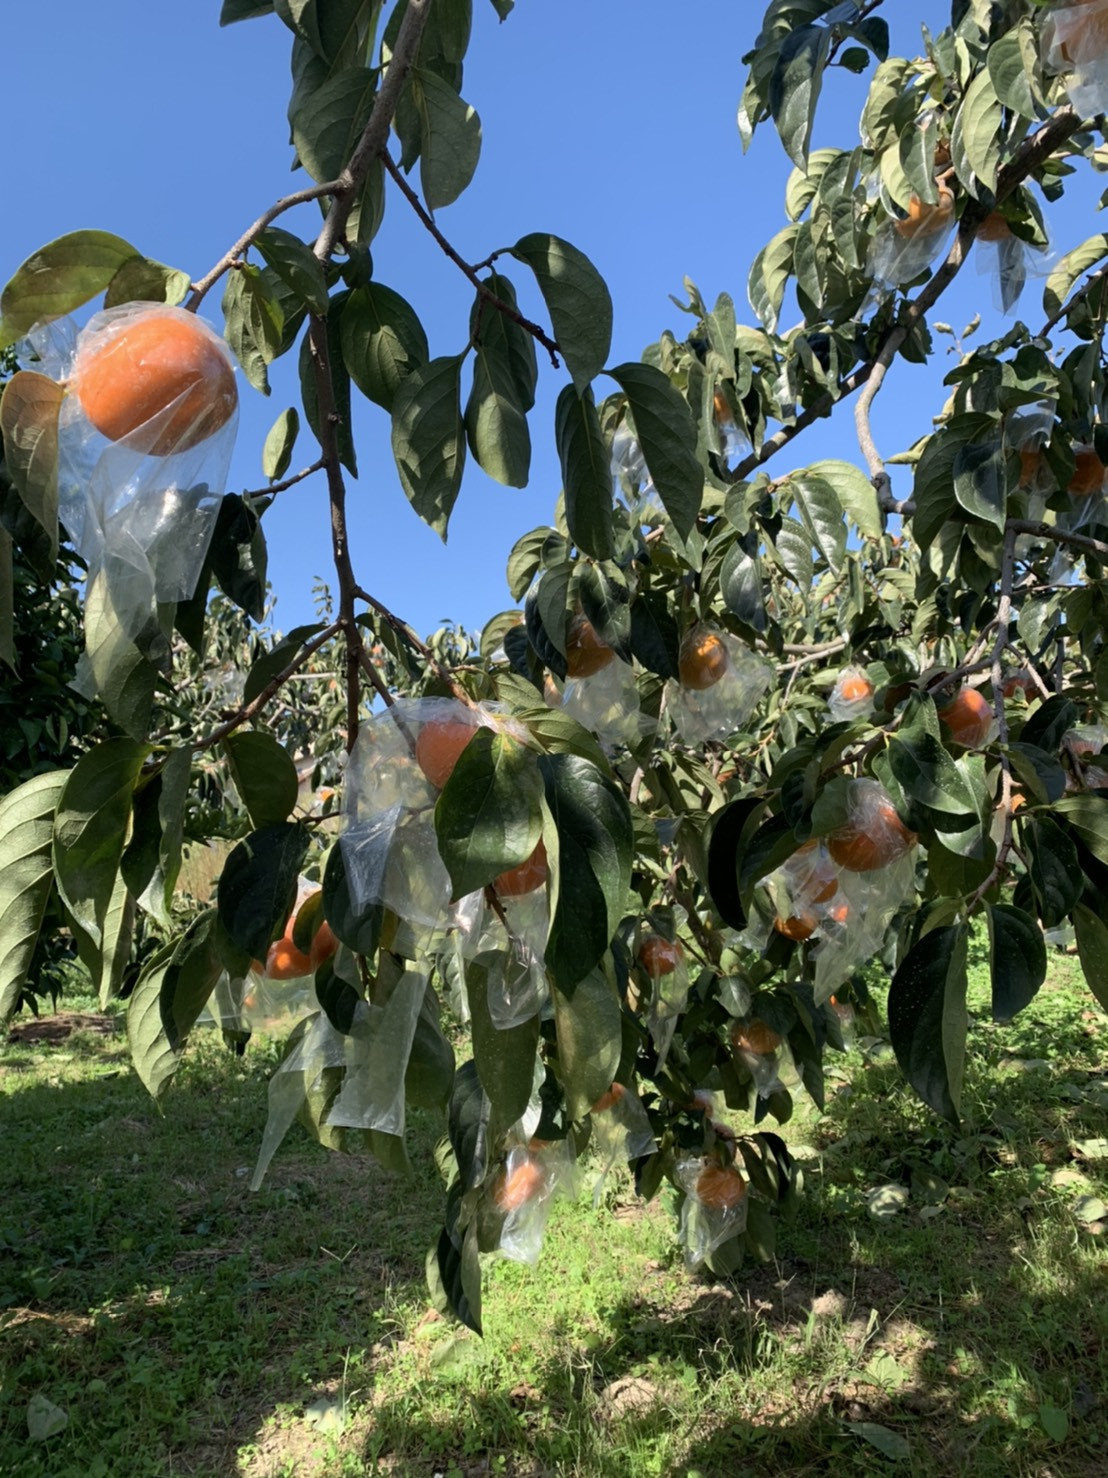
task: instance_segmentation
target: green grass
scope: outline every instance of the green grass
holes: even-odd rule
[[[988,995],[976,970],[965,1126],[958,1133],[941,1124],[905,1092],[886,1046],[875,1041],[834,1064],[825,1114],[803,1109],[784,1132],[805,1163],[807,1189],[796,1227],[782,1230],[776,1263],[748,1268],[727,1285],[685,1273],[666,1199],[644,1208],[623,1180],[595,1213],[589,1195],[557,1206],[537,1270],[497,1261],[488,1265],[484,1341],[429,1314],[421,1267],[440,1212],[433,1175],[402,1182],[360,1160],[327,1154],[294,1129],[256,1196],[246,1189],[262,1131],[274,1044],[253,1043],[242,1060],[226,1054],[214,1033],[201,1033],[161,1115],[136,1082],[120,1036],[80,1030],[58,1045],[12,1043],[0,1049],[5,1154],[0,1161],[0,1474],[31,1478],[413,1474],[591,1475],[595,1478],[896,1472],[1082,1478],[1108,1468],[1108,1307],[1103,1296],[1104,1239],[1081,1220],[1091,1197],[1108,1197],[1108,1020],[1095,1009],[1072,960],[1057,956],[1049,985],[1017,1022],[999,1027],[983,1019]],[[27,1402],[38,1393],[67,1411],[69,1425],[40,1445],[27,1440]],[[907,1189],[907,1203],[883,1220],[871,1215],[870,1193],[888,1183]],[[412,1154],[427,1170],[439,1125],[412,1115]],[[898,1463],[874,1445],[900,1442]]]

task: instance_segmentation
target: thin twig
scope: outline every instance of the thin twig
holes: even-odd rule
[[[283,685],[302,668],[312,655],[336,635],[340,629],[340,623],[336,621],[305,643],[295,658],[272,679],[250,703],[241,707],[226,721],[220,725],[205,739],[198,742],[196,746],[197,753],[211,748],[245,722],[250,721],[260,713]]]
[[[261,233],[272,221],[289,209],[333,193],[339,185],[339,181],[330,181],[322,184],[313,185],[283,197],[262,214],[217,263],[214,267],[193,285],[189,298],[183,306],[189,311],[196,312],[210,287],[233,266]]]
[[[1103,560],[1108,560],[1108,543],[1088,536],[1063,530],[1054,525],[1036,521],[1015,519],[1008,521],[1007,527],[1018,533],[1027,534],[1047,541],[1070,545]]]
[[[361,587],[355,586],[354,595],[379,614],[394,631],[415,649],[440,680],[449,687],[454,697],[468,706],[474,707],[474,701],[462,685],[458,683],[451,671],[440,663],[429,647],[408,624],[394,614],[391,610]]]
[[[463,259],[438,229],[433,219],[387,150],[383,150],[381,156],[385,168],[411,205],[422,223],[448,257],[470,281],[482,299],[503,315],[523,328],[542,345],[550,357],[553,367],[558,368],[560,363],[558,356],[561,351],[557,343],[537,324],[520,314],[518,310],[491,291],[478,275],[477,269]]]
[[[245,499],[257,499],[277,494],[288,489],[325,467],[324,459],[320,458],[315,462],[292,476],[263,488],[252,489],[240,495]]]
[[[1061,319],[1067,316],[1080,302],[1084,300],[1096,285],[1108,276],[1108,263],[1100,268],[1087,279],[1080,289],[1073,294],[1057,311],[1047,319],[1036,336],[1043,339]]]

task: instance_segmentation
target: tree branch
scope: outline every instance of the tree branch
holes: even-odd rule
[[[493,293],[478,276],[478,269],[464,260],[439,230],[426,208],[386,149],[381,155],[385,168],[409,202],[423,224],[444,252],[471,282],[482,299],[499,312],[523,328],[542,345],[549,355],[554,369],[559,367],[559,347],[539,325],[521,315],[515,308]],[[483,265],[489,265],[493,259],[489,257]]]
[[[316,472],[323,469],[325,465],[324,460],[320,458],[309,466],[287,478],[263,488],[254,489],[244,492],[241,496],[245,499],[256,499],[277,494],[288,489],[302,481]]]
[[[1047,319],[1038,333],[1037,337],[1043,338],[1062,318],[1067,316],[1077,304],[1085,299],[1094,287],[1108,275],[1108,264],[1105,264],[1089,277],[1078,291],[1073,294],[1057,311]]]
[[[340,628],[340,622],[336,621],[305,643],[295,658],[271,680],[261,692],[248,704],[243,706],[196,746],[198,752],[213,747],[242,724],[256,717],[285,683],[302,668],[312,655],[336,635]]]
[[[1088,536],[1063,530],[1054,525],[1030,520],[1015,519],[1008,521],[1007,527],[1017,533],[1026,534],[1052,542],[1069,545],[1091,554],[1104,561],[1108,561],[1108,543]]]

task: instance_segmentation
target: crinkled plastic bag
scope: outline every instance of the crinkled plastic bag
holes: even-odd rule
[[[378,1131],[402,1137],[405,1123],[404,1079],[428,978],[420,969],[409,966],[382,1007],[361,1000],[356,1006],[350,1033],[340,1034],[321,1010],[295,1047],[275,1071],[269,1083],[269,1115],[250,1188],[258,1190],[275,1152],[325,1069],[343,1069],[342,1086],[327,1111],[325,1122],[334,1126]]]
[[[994,212],[984,223],[976,238],[977,273],[989,276],[993,282],[995,306],[1006,315],[1014,310],[1029,278],[1045,276],[1049,272],[1051,258],[1048,250],[1023,241],[1009,230],[1000,212]]]
[[[759,1097],[768,1098],[797,1081],[791,1054],[786,1040],[757,1019],[735,1025],[731,1033],[732,1044],[737,1055],[749,1073]]]
[[[133,641],[153,619],[156,604],[185,601],[193,596],[217,518],[235,438],[238,405],[234,361],[226,344],[203,320],[181,308],[151,303],[131,303],[95,314],[80,332],[62,320],[34,329],[28,339],[40,371],[68,383],[58,420],[58,489],[60,518],[89,569],[89,585],[101,584],[100,616]],[[85,691],[104,679],[92,661],[83,670]]]
[[[549,927],[549,915],[545,889],[503,900],[501,905],[507,925],[489,912],[476,959],[484,966],[488,1009],[493,1026],[499,1030],[508,1030],[540,1014],[549,999],[549,987],[544,961],[544,947]]]
[[[564,710],[591,732],[606,746],[635,745],[655,728],[655,721],[641,710],[634,671],[631,666],[614,656],[600,670],[585,677],[568,679],[565,685],[562,703]]]
[[[723,739],[743,728],[775,680],[775,667],[729,633],[704,624],[691,630],[683,641],[679,661],[681,681],[667,683],[666,704],[681,739],[690,744]]]
[[[825,920],[814,955],[815,971],[814,987],[816,1004],[824,1004],[839,985],[845,982],[881,951],[892,916],[915,892],[915,861],[913,853],[907,853],[880,867],[867,872],[854,872],[844,869],[840,873],[840,905],[836,917]]]
[[[1069,74],[1067,89],[1075,110],[1084,119],[1108,111],[1108,0],[1084,0],[1080,3],[1066,5],[1056,4],[1049,13],[1043,32],[1045,66],[1049,72]]]
[[[681,1212],[679,1236],[685,1251],[686,1264],[690,1270],[697,1269],[720,1245],[745,1231],[747,1219],[747,1196],[742,1178],[737,1170],[728,1170],[702,1157],[686,1157],[677,1162],[674,1172],[675,1182],[686,1193]],[[742,1193],[734,1201],[727,1181],[734,1176],[735,1191],[742,1185]],[[717,1196],[720,1204],[712,1204]],[[702,1199],[706,1192],[710,1200]]]
[[[889,219],[882,224],[873,238],[867,268],[875,283],[894,288],[913,281],[932,265],[944,252],[954,227],[954,200],[951,192],[942,186],[938,205],[931,206],[918,203],[912,208],[919,211],[919,219]]]
[[[593,1191],[593,1207],[599,1205],[606,1179],[619,1163],[625,1164],[653,1152],[656,1146],[656,1140],[646,1109],[633,1089],[615,1083],[592,1110],[592,1145],[601,1166]]]
[[[544,1143],[532,1139],[528,1144],[513,1146],[491,1178],[490,1193],[495,1205],[505,1213],[498,1250],[507,1259],[532,1265],[538,1262],[554,1196],[560,1189],[572,1194],[575,1187],[575,1169],[572,1142],[568,1139]]]

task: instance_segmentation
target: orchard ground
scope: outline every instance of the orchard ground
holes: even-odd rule
[[[962,1132],[938,1123],[910,1094],[882,1040],[832,1061],[826,1114],[802,1098],[784,1136],[805,1165],[806,1192],[785,1253],[723,1284],[685,1272],[666,1199],[644,1206],[621,1175],[594,1213],[587,1184],[577,1203],[557,1205],[539,1268],[490,1263],[484,1341],[428,1312],[422,1259],[439,1222],[439,1188],[432,1177],[394,1180],[369,1161],[328,1154],[295,1129],[256,1196],[246,1189],[266,1114],[265,1079],[277,1060],[278,1041],[255,1038],[242,1059],[225,1052],[215,1031],[197,1032],[178,1081],[173,1115],[162,1118],[130,1068],[119,1017],[71,995],[59,1025],[21,1018],[0,1055],[8,1130],[0,1186],[0,1472],[27,1478],[409,1475],[681,1475],[906,1472],[1072,1478],[1103,1472],[1108,1443],[1108,1309],[1103,1294],[1108,1159],[1105,1015],[1091,1008],[1075,960],[1054,955],[1048,985],[1011,1025],[989,1021],[987,967],[971,970],[971,1049]],[[37,1394],[67,1411],[68,1426],[39,1446],[27,1441],[27,1403]],[[438,1127],[413,1114],[412,1156],[429,1163]]]

